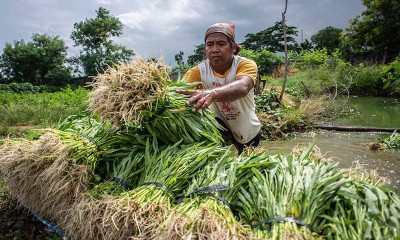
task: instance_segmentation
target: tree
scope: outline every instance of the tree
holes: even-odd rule
[[[312,42],[315,46],[315,48],[320,49],[326,48],[328,52],[328,54],[332,54],[333,53],[335,49],[339,48],[341,44],[341,35],[343,32],[343,30],[339,28],[336,28],[332,26],[329,26],[319,31],[318,33],[311,36],[311,40]]]
[[[184,53],[185,52],[181,51],[173,57],[175,57],[175,62],[176,60],[177,65],[180,65],[184,63],[183,61],[183,57]]]
[[[311,51],[313,48],[312,43],[307,39],[306,39],[301,43],[300,44],[300,48],[305,51]]]
[[[256,33],[252,33],[245,35],[245,41],[240,44],[243,47],[255,51],[260,51],[266,49],[272,52],[284,52],[284,40],[283,27],[282,22],[275,22],[274,26],[270,27],[266,29]],[[299,47],[297,43],[294,38],[298,32],[296,27],[292,26],[287,26],[286,31],[288,47],[289,50],[298,50]]]
[[[185,52],[181,51],[177,54],[175,54],[175,61],[177,64],[177,66],[173,67],[170,72],[170,77],[174,80],[181,80],[183,74],[190,68],[189,65],[184,62],[183,57],[184,53]]]
[[[188,56],[188,58],[187,62],[189,66],[194,66],[196,65],[205,59],[205,44],[203,43],[194,47],[196,47],[196,48],[193,55]]]
[[[129,50],[122,46],[116,44],[109,38],[121,36],[123,27],[119,19],[110,15],[110,12],[106,9],[101,7],[96,11],[97,15],[96,18],[90,19],[74,24],[74,29],[71,35],[72,40],[75,42],[75,46],[80,46],[83,48],[75,62],[81,64],[87,76],[94,76],[105,71],[107,67],[119,63],[117,62],[125,61],[134,55],[133,51]]]
[[[347,46],[350,46],[351,53],[366,58],[379,60],[385,63],[392,60],[400,54],[400,2],[391,0],[362,0],[363,5],[367,8],[363,13],[350,21],[350,26],[346,29],[347,31],[344,37]]]
[[[53,37],[43,34],[39,34],[37,33],[32,35],[32,40],[26,44],[23,40],[13,42],[15,44],[6,43],[0,58],[0,65],[3,76],[4,75],[8,82],[29,82],[37,85],[41,84],[62,85],[71,79],[71,70],[66,65],[67,48],[63,40],[59,39],[59,36]],[[54,78],[56,74],[57,72],[57,78]]]

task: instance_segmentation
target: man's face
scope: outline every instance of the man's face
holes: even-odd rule
[[[226,69],[226,70],[230,67],[234,54],[234,49],[229,40],[227,36],[221,33],[212,33],[207,37],[205,45],[205,50],[207,58],[210,62],[211,66],[217,69]]]

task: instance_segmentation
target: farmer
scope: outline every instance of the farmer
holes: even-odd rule
[[[217,121],[226,129],[221,131],[223,137],[226,145],[234,144],[240,155],[245,147],[254,147],[258,146],[260,140],[258,135],[261,124],[255,112],[254,88],[258,70],[256,63],[252,60],[237,55],[241,49],[235,41],[235,28],[233,24],[223,23],[216,23],[208,28],[205,34],[205,52],[207,59],[198,65],[192,68],[185,73],[183,80],[190,83],[195,82],[200,82],[202,83],[197,90],[179,90],[178,93],[191,96],[185,104],[194,104],[193,111],[210,107],[215,114]]]

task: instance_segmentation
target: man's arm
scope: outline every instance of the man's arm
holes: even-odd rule
[[[250,77],[243,75],[239,75],[234,81],[225,85],[211,89],[197,90],[177,90],[177,93],[179,93],[192,96],[186,102],[187,105],[195,103],[192,111],[196,111],[199,109],[206,109],[211,103],[216,102],[227,102],[234,101],[238,99],[242,98],[247,95],[250,90],[254,87],[254,82]]]

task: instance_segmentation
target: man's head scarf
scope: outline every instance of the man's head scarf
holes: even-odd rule
[[[227,23],[218,23],[211,25],[206,31],[204,40],[206,41],[207,38],[210,34],[215,33],[221,33],[227,36],[231,42],[237,46],[237,49],[235,53],[236,54],[240,51],[240,47],[236,44],[235,37],[235,27],[233,24]]]

